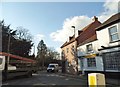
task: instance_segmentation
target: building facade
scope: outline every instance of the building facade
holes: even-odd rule
[[[96,72],[109,73],[111,74],[106,74],[110,76],[114,74],[113,73],[117,76],[120,75],[120,13],[118,13],[112,16],[104,22],[101,24],[98,20],[98,18],[94,16],[94,18],[93,22],[89,24],[89,25],[82,29],[83,30],[78,31],[78,37],[75,38],[75,36],[69,37],[69,42],[64,43],[61,47],[62,51],[62,59],[64,64],[63,64],[66,70],[66,72],[74,73],[75,75],[75,72],[79,72],[83,74],[91,72]]]
[[[80,38],[79,36],[78,41],[77,54],[79,58],[78,63],[80,65],[80,69],[78,70],[81,70],[84,75],[84,72],[90,73],[88,72],[101,72],[106,74],[106,76],[116,77],[120,76],[120,13],[118,13],[112,16],[107,20],[99,26],[95,28],[95,30],[96,34],[95,34],[91,37],[88,35],[86,35],[90,37],[86,40],[84,39],[82,43],[81,39],[85,38],[83,36],[82,34]]]
[[[99,49],[98,47],[99,52],[103,59],[104,65],[104,71],[107,72],[116,72],[120,73],[120,13],[118,13],[112,16],[107,20],[100,26],[98,27],[96,33],[97,31],[97,36],[99,45]]]
[[[63,69],[64,67],[63,72],[64,72],[72,74],[77,74],[77,61],[76,52],[77,42],[74,34],[72,37],[69,37],[69,42],[65,42],[61,47],[62,51],[62,55],[63,65]]]
[[[90,24],[81,30],[83,30],[83,31],[77,38],[77,43],[78,41],[77,47],[78,63],[78,64],[80,67],[78,68],[79,72],[81,72],[83,74],[86,72],[99,71],[103,71],[103,64],[102,57],[99,56],[98,52],[97,48],[98,50],[98,41],[96,33],[96,28],[102,24],[99,22],[97,17],[94,17],[94,21]]]

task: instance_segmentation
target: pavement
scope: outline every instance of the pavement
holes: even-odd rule
[[[105,77],[106,85],[109,87],[120,87],[120,79],[106,78]],[[86,75],[74,75],[63,73],[58,73],[61,75],[69,77],[74,78],[80,79],[88,81],[88,76]]]
[[[106,78],[106,82],[107,84],[111,84],[111,85],[120,87],[120,79],[118,79]]]
[[[105,79],[106,85],[108,85],[108,87],[120,87],[120,79],[106,78]],[[88,82],[88,76],[86,75],[74,75],[66,73],[61,73],[63,72],[59,71],[58,74],[64,76],[74,78],[81,79]]]
[[[87,75],[75,75],[64,73],[60,73],[58,74],[64,76],[68,77],[80,79],[85,80],[87,80]]]

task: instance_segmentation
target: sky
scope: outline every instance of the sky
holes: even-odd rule
[[[36,49],[36,54],[37,52],[37,46],[39,42],[39,41],[43,39],[45,43],[48,47],[52,47],[59,52],[60,52],[60,47],[64,42],[68,40],[68,37],[73,35],[73,30],[71,27],[71,26],[75,26],[76,33],[77,35],[77,30],[79,30],[83,28],[92,22],[92,20],[93,16],[97,16],[99,20],[99,21],[103,22],[107,19],[112,15],[118,12],[118,1],[120,0],[114,0],[114,2],[112,2],[109,0],[102,2],[28,2],[4,2],[0,3],[0,8],[2,8],[0,11],[0,20],[2,20],[4,19],[6,25],[12,24],[10,28],[15,29],[20,26],[21,26],[29,30],[29,31],[33,36],[33,41],[35,45]]]

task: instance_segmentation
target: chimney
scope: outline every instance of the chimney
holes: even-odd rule
[[[69,41],[74,38],[75,38],[75,35],[71,36],[69,36]]]
[[[69,41],[73,38],[70,36],[69,39]]]
[[[98,19],[95,15],[92,20],[94,21],[98,21]]]
[[[80,35],[83,31],[82,30],[78,30],[78,35]]]

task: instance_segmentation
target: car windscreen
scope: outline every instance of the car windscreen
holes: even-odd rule
[[[49,67],[56,67],[53,65],[49,65]]]

